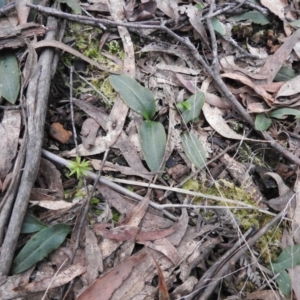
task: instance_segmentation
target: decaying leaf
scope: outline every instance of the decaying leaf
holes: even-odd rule
[[[217,132],[222,136],[227,138],[241,140],[252,140],[237,133],[230,128],[225,121],[222,116],[222,112],[216,107],[212,108],[208,104],[204,103],[202,110],[207,121],[213,129]]]
[[[9,111],[5,110],[3,118],[0,124],[0,138],[1,142],[0,161],[0,179],[4,179],[10,171],[12,167],[12,162],[15,157],[17,152],[17,148],[21,127],[21,116],[19,111]]]

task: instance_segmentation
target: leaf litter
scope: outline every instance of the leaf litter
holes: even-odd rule
[[[219,295],[222,299],[244,293],[246,299],[274,297],[280,299],[279,292],[300,298],[296,282],[298,264],[288,266],[290,270],[281,274],[275,287],[270,279],[283,269],[272,270],[270,265],[283,255],[297,258],[297,253],[289,250],[299,246],[298,166],[297,154],[299,97],[297,65],[299,61],[297,46],[299,31],[281,20],[297,20],[298,4],[284,9],[281,1],[261,1],[264,7],[249,1],[230,3],[209,2],[184,4],[171,1],[126,2],[113,0],[104,4],[91,1],[85,6],[95,17],[83,17],[72,1],[66,3],[76,14],[76,21],[100,27],[102,32],[82,24],[77,29],[68,23],[63,42],[52,39],[23,41],[23,37],[44,36],[43,26],[37,25],[22,1],[17,3],[17,15],[9,12],[14,6],[1,8],[12,20],[7,28],[6,19],[1,17],[0,48],[6,47],[15,61],[15,49],[27,45],[28,53],[25,64],[11,67],[11,74],[3,73],[6,91],[2,86],[1,120],[3,148],[1,152],[1,238],[3,249],[0,258],[0,272],[7,278],[0,290],[1,298],[20,297],[55,298],[61,286],[76,299],[116,299],[180,299],[207,299]],[[41,91],[26,95],[42,72],[36,57],[47,48],[64,50],[90,65],[84,75],[97,92],[88,95],[85,85],[77,75],[72,80],[67,67],[76,62],[71,56],[63,56],[52,84],[45,128],[35,128],[31,116],[39,106],[26,99]],[[7,211],[12,210],[14,197],[19,193],[27,196],[28,209],[19,207],[18,223],[20,232],[26,210],[36,218],[26,218],[26,225],[33,228],[39,219],[44,225],[37,230],[38,244],[44,245],[39,233],[58,227],[68,228],[37,260],[18,251],[12,256],[16,249],[32,247],[27,233],[13,239],[20,241],[7,250],[7,237],[3,228],[9,227]],[[18,184],[26,156],[22,150],[30,145],[36,130],[44,136],[43,147],[56,153],[41,161],[39,173],[32,171],[32,186],[26,194]],[[59,164],[66,167],[70,164],[57,155],[79,159],[83,155],[101,175],[100,184],[86,185],[84,165],[78,165],[78,179],[71,178]],[[283,219],[285,210],[290,239],[285,238],[281,225],[274,227],[275,222]],[[74,21],[74,15],[52,9],[51,14]],[[277,77],[285,67],[295,71],[288,76]],[[131,78],[123,87],[124,75],[108,75],[122,73]],[[260,37],[255,30],[255,23],[263,28]],[[59,99],[70,99],[75,109]],[[270,177],[275,179],[278,185],[269,186]],[[240,141],[233,150],[229,150],[235,140]],[[42,148],[28,150],[38,155]],[[69,228],[73,228],[71,239],[67,238]],[[285,82],[274,82],[274,78],[284,78]],[[95,174],[86,172],[88,178],[96,178]],[[8,114],[14,120],[7,126]],[[218,279],[205,285],[212,276]],[[6,79],[12,74],[16,75],[13,81]],[[9,269],[14,273],[25,271],[18,275],[10,275]],[[279,20],[273,21],[271,15],[279,16]],[[251,252],[251,257],[245,255],[245,249]],[[37,12],[48,8],[35,7]],[[56,237],[49,232],[49,241]],[[13,268],[5,262],[14,261]],[[247,45],[248,52],[239,45]],[[50,82],[42,90],[49,90]],[[30,128],[27,136],[27,118]],[[271,172],[260,171],[259,166]],[[102,93],[106,100],[98,99]],[[23,78],[18,76],[23,68]],[[21,32],[19,39],[14,32]],[[118,31],[106,30],[113,27]],[[70,84],[64,84],[70,78]]]

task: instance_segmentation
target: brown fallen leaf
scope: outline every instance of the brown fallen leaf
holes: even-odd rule
[[[71,138],[72,134],[72,132],[65,129],[61,123],[52,123],[50,127],[50,131],[49,132],[51,136],[52,137],[61,143],[64,144]]]
[[[276,211],[281,211],[287,208],[288,205],[290,205],[293,211],[295,208],[295,193],[291,190],[289,190],[289,191],[283,194],[278,197],[271,199],[263,202]]]
[[[37,282],[33,282],[22,286],[17,287],[12,290],[15,292],[32,292],[45,291],[48,287],[52,288],[61,286],[69,282],[75,278],[76,277],[86,272],[86,267],[85,269],[84,261],[81,261],[66,268],[65,268],[59,272],[54,276],[49,277]]]
[[[273,82],[273,80],[280,69],[285,62],[288,58],[295,45],[298,41],[300,36],[300,29],[297,29],[291,36],[286,39],[281,47],[276,51],[274,55],[269,56],[267,61],[263,67],[261,69],[259,74],[263,76],[266,76],[266,79],[261,83],[268,83]]]
[[[179,228],[179,223],[175,223],[171,228],[165,229],[146,231],[141,231],[138,227],[127,225],[119,226],[110,230],[106,228],[112,226],[109,224],[100,223],[93,225],[93,229],[97,235],[100,235],[106,238],[121,241],[125,241],[129,240],[134,239],[141,242],[146,241],[152,241],[164,238],[176,232]]]
[[[178,252],[171,242],[169,242],[167,238],[163,238],[165,239],[161,239],[151,242],[149,241],[143,242],[144,245],[151,249],[153,249],[161,253],[170,260],[173,264],[173,265],[177,265],[181,258],[180,254]]]
[[[72,203],[62,200],[57,200],[53,201],[45,200],[35,201],[31,200],[29,201],[32,205],[36,205],[41,207],[46,208],[50,210],[55,210],[68,209],[76,205],[76,203]]]
[[[99,300],[99,295],[101,295],[101,300],[107,300],[111,299],[112,294],[119,288],[126,279],[131,274],[133,269],[139,264],[146,259],[147,255],[146,253],[138,253],[120,264],[116,267],[109,271],[101,277],[95,281],[88,287],[78,296],[77,300]]]
[[[158,273],[159,285],[158,289],[159,291],[159,300],[168,300],[170,299],[170,295],[169,294],[168,289],[165,278],[164,277],[163,273],[159,265],[155,259],[153,256],[153,259]]]
[[[248,78],[247,77],[240,74],[234,73],[225,73],[220,76],[222,77],[228,78],[232,79],[237,80],[252,88],[257,94],[258,95],[262,97],[269,106],[273,106],[272,105],[274,102],[275,101],[273,97],[267,92],[261,86],[254,83]]]
[[[123,174],[124,175],[131,175],[141,177],[147,179],[149,178],[149,175],[143,174],[139,172],[136,171],[130,167],[122,166],[116,163],[116,164],[106,161],[105,162],[103,169],[104,172],[119,172]],[[93,159],[90,160],[91,165],[95,170],[99,170],[102,162],[101,160]]]
[[[86,231],[85,229],[86,234],[85,247],[85,256],[87,272],[87,281],[89,285],[98,277],[99,272],[102,273],[104,268],[103,265],[102,255],[99,247],[97,239],[94,233],[90,230],[88,226],[86,226]]]
[[[98,122],[91,118],[88,118],[83,122],[81,130],[81,134],[83,146],[87,149],[88,149],[95,144],[95,140],[97,136],[98,130],[100,126]]]

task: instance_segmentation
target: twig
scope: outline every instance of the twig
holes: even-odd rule
[[[133,199],[140,201],[144,200],[144,197],[141,196],[122,187],[107,179],[103,177],[100,177],[99,182],[104,184],[118,192],[119,192]],[[67,166],[71,163],[66,160],[48,151],[43,149],[42,151],[42,155],[47,158],[58,163],[67,167]],[[176,217],[167,211],[163,209],[164,210],[161,210],[159,205],[151,201],[150,200],[150,205],[154,208],[155,208],[159,210],[169,218],[174,221],[176,221],[178,217]],[[87,177],[92,179],[96,181],[97,179],[97,175],[89,171],[87,173]]]
[[[253,209],[269,215],[275,216],[277,215],[266,210],[261,209],[258,207],[247,204],[241,201],[229,199],[217,196],[181,189],[174,187],[170,187],[152,184],[121,179],[109,179],[103,176],[97,181],[97,175],[91,172],[87,172],[87,177],[104,184],[118,192],[135,200],[141,201],[145,198],[115,183],[116,182],[131,185],[142,186],[144,187],[165,190],[184,194],[196,197],[200,197],[217,201],[233,204],[232,208],[237,208],[242,207],[245,209]],[[177,220],[177,218],[165,210],[165,208],[210,208],[210,206],[203,205],[185,204],[158,204],[150,201],[150,205],[154,208],[164,213],[168,217],[172,220]],[[43,149],[42,152],[43,156],[57,163],[67,166],[70,165],[68,161],[48,151]]]
[[[52,50],[46,49],[41,55],[33,77],[27,88],[27,94],[26,107],[28,114],[28,142],[26,152],[26,160],[23,171],[11,216],[1,251],[0,262],[0,273],[3,275],[8,275],[10,270],[17,244],[23,221],[27,208],[31,190],[33,186],[39,167],[40,156],[43,139],[46,110],[51,78],[51,69],[53,54]],[[58,26],[55,18],[48,18],[48,26],[54,29]],[[47,32],[46,38],[53,40],[55,36],[55,30]]]
[[[71,66],[70,69],[70,101],[71,119],[72,127],[74,140],[76,151],[77,156],[80,156],[78,147],[77,138],[77,134],[75,126],[74,113],[73,96],[73,66]]]

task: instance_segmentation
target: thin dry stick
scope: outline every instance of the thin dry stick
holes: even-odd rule
[[[146,183],[127,180],[117,179],[108,179],[102,176],[99,180],[100,183],[104,184],[118,192],[131,198],[139,201],[143,201],[144,197],[132,192],[125,188],[113,182],[125,183],[125,184],[141,186],[155,188],[157,189],[170,190],[174,192],[189,195],[196,197],[200,197],[233,204],[237,206],[231,208],[239,208],[238,205],[244,208],[257,210],[264,213],[269,215],[276,216],[277,215],[268,211],[261,209],[257,207],[246,204],[240,201],[228,199],[212,195],[207,195],[199,192],[195,192],[182,189],[169,187]],[[160,211],[173,221],[177,221],[177,218],[164,209],[166,208],[204,208],[209,206],[186,204],[165,204],[161,205],[154,202],[150,201],[150,205],[154,208]],[[68,161],[46,150],[42,150],[43,156],[49,159],[65,166],[69,165]],[[97,175],[91,172],[87,172],[87,177],[97,181]]]
[[[74,140],[76,151],[77,156],[80,156],[78,147],[77,138],[77,134],[75,126],[74,113],[73,96],[73,66],[71,66],[70,69],[70,101],[71,119],[72,127]]]
[[[41,300],[44,300],[48,292],[48,291],[51,287],[51,285],[53,281],[58,274],[61,270],[63,266],[64,266],[68,259],[69,258],[66,258],[56,272],[53,276],[43,296]]]

